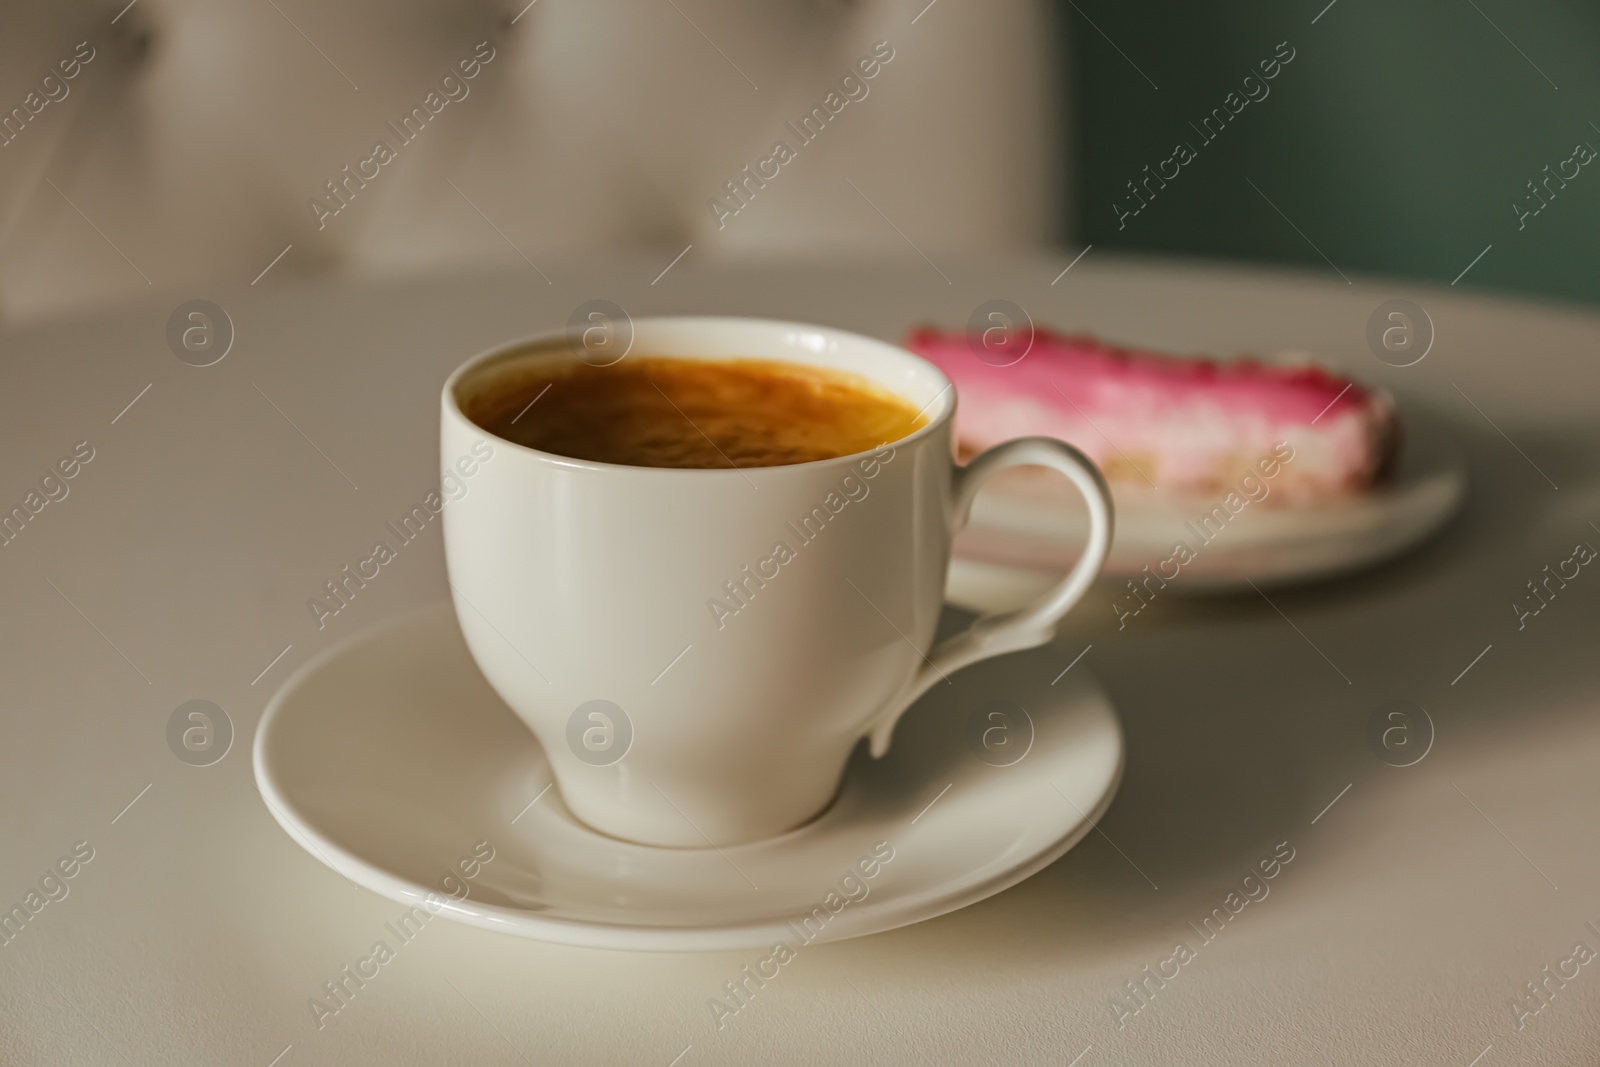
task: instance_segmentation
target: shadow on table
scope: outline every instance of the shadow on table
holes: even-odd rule
[[[1464,511],[1442,534],[1405,556],[1365,572],[1297,588],[1158,601],[1119,631],[1107,603],[1118,593],[1105,585],[1090,591],[1052,647],[1012,657],[1019,673],[1063,668],[1088,645],[1083,663],[1109,690],[1125,729],[1128,767],[1119,794],[1097,831],[1045,871],[994,898],[926,925],[897,932],[896,952],[926,952],[944,968],[969,947],[989,958],[1091,961],[1128,952],[1165,952],[1282,842],[1313,863],[1321,831],[1312,821],[1353,782],[1383,788],[1405,773],[1381,762],[1366,743],[1368,718],[1385,700],[1405,700],[1427,708],[1437,731],[1455,741],[1526,729],[1541,710],[1514,698],[1518,678],[1560,679],[1581,671],[1586,627],[1576,611],[1538,640],[1520,640],[1510,603],[1547,564],[1567,557],[1578,540],[1600,546],[1600,486],[1590,455],[1573,442],[1521,433],[1515,446],[1486,424],[1457,423],[1458,438],[1469,456],[1471,481]],[[969,616],[952,611],[946,626],[960,625]],[[1473,661],[1491,643],[1493,659]]]

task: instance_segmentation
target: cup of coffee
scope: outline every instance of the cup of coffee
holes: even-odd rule
[[[917,696],[977,659],[1044,644],[1099,571],[1111,542],[1112,503],[1103,478],[1086,456],[1056,439],[1022,437],[956,467],[952,447],[953,386],[935,366],[889,343],[819,326],[738,318],[666,317],[633,322],[631,348],[618,360],[567,332],[503,345],[470,360],[449,377],[442,394],[441,471],[468,489],[443,512],[449,581],[462,634],[484,676],[544,746],[565,805],[582,822],[612,836],[652,845],[701,848],[762,840],[802,825],[830,805],[853,747],[866,736],[875,757],[886,752],[894,724]],[[996,470],[1019,465],[1051,467],[1072,481],[1087,502],[1091,533],[1072,571],[1037,601],[980,619],[935,646],[951,543],[980,487]]]

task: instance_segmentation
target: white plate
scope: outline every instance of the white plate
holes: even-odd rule
[[[354,882],[408,905],[421,905],[444,884],[470,888],[437,913],[481,927],[572,945],[635,950],[771,949],[780,939],[795,947],[887,930],[947,913],[999,892],[1045,867],[1081,839],[1109,806],[1123,767],[1123,743],[1116,717],[1104,694],[1081,665],[1052,686],[1069,657],[1052,648],[998,658],[960,672],[906,714],[883,761],[857,749],[836,802],[814,821],[777,839],[719,850],[663,849],[626,843],[589,830],[564,808],[539,744],[490,689],[468,654],[448,605],[438,605],[357,634],[304,666],[273,696],[253,746],[256,781],[271,813],[300,845]],[[993,700],[1008,700],[1014,763],[998,767],[975,756]],[[866,895],[831,912],[827,894],[844,901],[839,880],[883,841],[894,855],[857,882]],[[494,852],[469,881],[442,879],[481,842]],[[802,931],[797,924],[821,905],[827,918]],[[1005,732],[989,738],[1004,753]]]
[[[1155,572],[1182,540],[1196,553],[1169,584],[1172,591],[1214,591],[1244,587],[1247,578],[1261,585],[1310,580],[1370,566],[1406,551],[1439,530],[1459,510],[1466,492],[1466,462],[1442,425],[1424,414],[1407,413],[1400,459],[1392,482],[1365,494],[1308,506],[1274,506],[1271,496],[1258,503],[1249,503],[1206,543],[1190,528],[1224,496],[1175,496],[1140,487],[1115,486],[1115,533],[1104,573],[1114,576],[1139,575],[1148,564]],[[1087,535],[1086,514],[1072,489],[1032,470],[999,474],[974,503],[970,525],[957,537],[946,598],[965,607],[988,610],[1014,605],[1055,582],[1070,565]]]

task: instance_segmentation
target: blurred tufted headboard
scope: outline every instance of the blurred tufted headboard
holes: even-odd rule
[[[0,311],[7,319],[57,313],[144,289],[249,283],[271,261],[271,281],[318,272],[364,275],[481,261],[550,274],[566,259],[645,249],[715,258],[880,250],[990,251],[1057,241],[1063,175],[1062,70],[1042,8],[1029,0],[779,0],[755,5],[722,0],[511,1],[99,0],[79,6],[17,0],[0,13]]]

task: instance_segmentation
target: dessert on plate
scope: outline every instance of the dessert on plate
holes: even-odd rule
[[[1390,395],[1315,366],[1277,366],[1247,357],[1230,361],[1179,357],[1109,345],[1091,337],[1063,335],[1037,328],[1024,355],[1013,362],[993,360],[976,334],[921,327],[912,332],[906,347],[941,367],[957,389],[956,437],[963,455],[1020,435],[1049,435],[1073,444],[1097,463],[1115,489],[1150,488],[1165,494],[1202,494],[1230,489],[1244,477],[1269,477],[1279,502],[1300,503],[1366,490],[1391,475],[1399,449],[1400,425]]]

